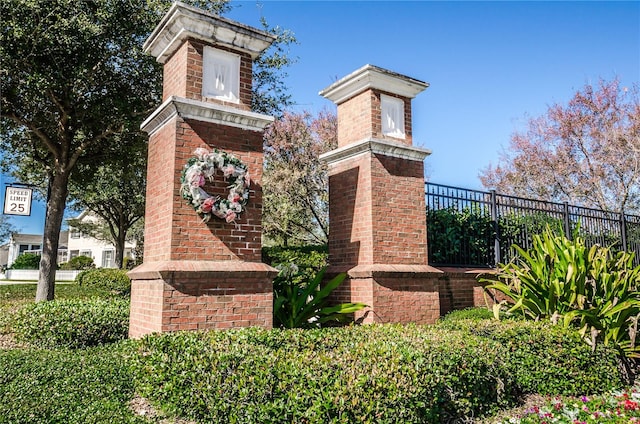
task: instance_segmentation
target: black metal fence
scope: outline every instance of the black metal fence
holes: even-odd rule
[[[515,255],[514,244],[527,249],[531,248],[533,235],[540,234],[546,225],[571,237],[577,233],[589,245],[613,246],[614,249],[635,252],[635,264],[640,264],[640,216],[622,214],[560,203],[548,202],[500,194],[494,191],[486,192],[430,183],[426,183],[427,223],[429,261],[430,265],[453,266],[493,267],[500,263],[508,262]]]

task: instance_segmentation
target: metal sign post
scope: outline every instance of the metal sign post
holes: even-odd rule
[[[30,216],[31,212],[32,196],[33,192],[32,188],[7,186],[5,191],[4,206],[4,214],[9,215]]]

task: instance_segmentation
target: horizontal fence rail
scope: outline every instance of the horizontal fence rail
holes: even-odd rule
[[[616,250],[635,252],[634,265],[640,264],[640,216],[622,214],[560,203],[549,202],[500,194],[493,191],[486,192],[430,183],[426,183],[427,225],[429,264],[439,266],[492,267],[510,261],[515,255],[513,244],[529,250],[532,246],[533,236],[542,232],[548,224],[555,232],[561,232],[571,237],[576,234],[583,238],[588,246],[596,245],[611,246]]]

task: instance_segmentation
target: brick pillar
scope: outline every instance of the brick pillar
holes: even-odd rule
[[[250,112],[252,60],[273,42],[274,36],[180,3],[175,3],[145,43],[144,49],[164,65],[162,104],[141,126],[149,135],[145,227],[144,263],[128,273],[132,280],[130,338],[156,332],[252,326],[272,327],[272,280],[277,271],[261,262],[261,214],[262,198],[261,183],[263,156],[263,130],[274,118]],[[251,179],[249,199],[245,210],[235,224],[212,218],[207,224],[181,196],[181,172],[197,148],[217,149],[233,155],[248,166]],[[209,193],[225,196],[227,187],[221,174],[203,188]]]
[[[329,213],[330,219],[329,252],[330,272],[348,272],[348,278],[339,289],[335,300],[342,302],[364,302],[370,307],[355,315],[365,322],[406,322],[433,323],[440,315],[438,277],[443,273],[428,265],[427,254],[426,213],[423,160],[431,151],[412,146],[411,115],[411,100],[429,84],[367,64],[319,93],[336,103],[338,112],[338,148],[321,156],[329,166]]]

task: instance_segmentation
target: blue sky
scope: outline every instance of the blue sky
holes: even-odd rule
[[[619,78],[624,86],[640,82],[640,2],[505,2],[349,1],[252,1],[232,1],[236,7],[227,17],[260,28],[260,18],[294,32],[300,44],[291,47],[291,53],[299,61],[289,69],[287,83],[296,105],[295,110],[317,112],[325,108],[336,111],[333,103],[319,96],[318,92],[336,80],[369,63],[427,82],[431,86],[413,100],[413,144],[431,149],[433,153],[425,162],[431,182],[482,189],[477,174],[490,163],[495,163],[502,148],[507,146],[511,134],[525,126],[528,117],[541,116],[552,103],[566,103],[575,91],[600,79]],[[24,232],[41,232],[44,220],[44,204],[34,205],[32,218],[13,218],[14,224]]]

